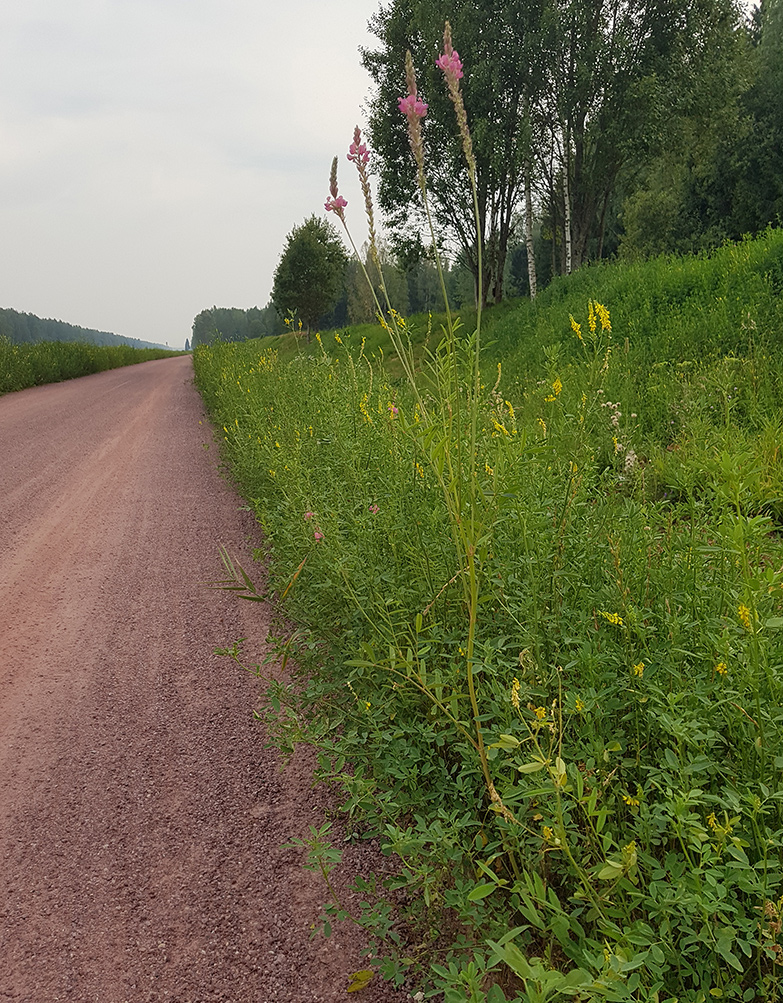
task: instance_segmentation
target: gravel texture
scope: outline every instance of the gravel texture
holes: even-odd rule
[[[46,1003],[57,1001],[223,1003],[331,1003],[338,1000],[386,1003],[410,998],[377,979],[357,995],[346,996],[349,973],[364,967],[361,930],[343,923],[328,940],[312,933],[325,893],[320,877],[302,868],[302,851],[279,847],[324,821],[329,793],[311,786],[311,762],[305,752],[283,769],[251,713],[261,694],[258,682],[211,652],[243,636],[252,661],[263,655],[269,610],[206,587],[224,574],[217,547],[222,544],[245,566],[257,536],[255,523],[219,470],[217,448],[193,382],[189,356],[144,364],[0,397],[0,1000]],[[336,879],[343,888],[360,872],[379,867],[368,849],[351,847]]]

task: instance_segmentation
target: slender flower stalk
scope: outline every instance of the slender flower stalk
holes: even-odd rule
[[[407,118],[409,139],[410,145],[418,168],[419,182],[420,187],[424,187],[424,163],[423,140],[421,122],[427,112],[429,106],[418,97],[416,77],[411,54],[409,49],[406,53],[405,71],[408,95],[398,99],[398,109]]]
[[[416,396],[417,403],[422,413],[426,410],[415,379],[412,352],[406,350],[396,312],[392,309],[381,266],[374,221],[372,198],[367,167],[370,158],[366,145],[362,142],[361,131],[357,125],[346,159],[356,164],[364,197],[369,228],[370,250],[379,276],[382,293],[386,304],[386,311],[382,308],[375,290],[375,286],[369,276],[363,260],[357,249],[345,218],[344,209],[348,202],[339,195],[337,180],[337,156],[333,160],[330,175],[330,195],[325,204],[326,210],[335,212],[342,224],[351,247],[368,284],[381,323],[390,333],[398,356]],[[386,314],[389,318],[389,324],[384,318]]]

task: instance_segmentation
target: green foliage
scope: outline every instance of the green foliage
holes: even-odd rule
[[[29,344],[39,342],[81,342],[105,346],[122,345],[138,349],[162,348],[161,346],[114,334],[85,328],[58,320],[40,318],[32,314],[19,312],[9,308],[0,308],[0,336],[15,344]]]
[[[671,251],[691,251],[718,246],[722,241],[762,232],[767,225],[779,225],[783,214],[783,167],[779,153],[783,139],[783,114],[780,97],[783,87],[783,7],[779,0],[770,0],[756,8],[754,27],[736,32],[723,46],[721,57],[710,61],[693,89],[688,89],[688,105],[670,133],[670,141],[649,155],[638,166],[640,175],[633,191],[629,193],[622,211],[624,230],[619,247],[625,256]]]
[[[354,832],[378,837],[399,864],[380,902],[372,903],[373,878],[364,883],[366,924],[388,939],[384,974],[397,979],[429,963],[429,993],[451,1001],[610,1000],[773,1000],[779,997],[783,887],[781,782],[783,615],[781,362],[770,349],[783,330],[776,294],[781,238],[775,231],[707,258],[586,270],[498,322],[481,392],[474,458],[467,433],[451,440],[430,417],[450,392],[441,381],[452,361],[469,380],[470,338],[431,347],[431,366],[421,364],[418,394],[390,374],[345,332],[287,362],[253,344],[198,348],[195,373],[231,466],[264,529],[270,587],[298,628],[278,641],[295,678],[270,687],[268,725],[282,749],[304,740],[318,749],[320,776],[343,786],[345,819]],[[467,575],[443,486],[462,474],[475,471],[474,528],[478,603],[472,650],[469,646]],[[312,834],[311,863],[328,870],[334,861],[321,831]],[[488,787],[477,747],[478,727],[485,740]],[[404,906],[408,936],[394,919],[393,903]],[[480,712],[474,714],[468,682],[472,676]]]
[[[15,344],[0,335],[0,395],[29,387],[56,382],[141,362],[174,356],[181,353],[154,348],[140,349],[123,345],[109,346],[97,346],[83,342],[73,343],[43,341],[30,344]]]
[[[257,307],[247,309],[214,307],[202,311],[195,317],[192,327],[193,345],[208,344],[215,340],[238,341],[279,334],[284,328],[283,321],[271,303],[262,309]]]
[[[347,259],[342,243],[329,223],[313,215],[300,226],[294,228],[288,237],[273,279],[272,301],[280,317],[297,314],[309,330],[317,325],[320,319],[332,309],[340,292]]]

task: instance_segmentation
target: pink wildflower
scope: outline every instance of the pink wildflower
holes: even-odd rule
[[[324,534],[318,530],[317,529],[314,533],[314,538],[316,542],[319,542],[323,540],[324,536]]]
[[[428,109],[428,105],[419,99],[416,94],[409,94],[407,97],[398,99],[398,105],[399,111],[407,117],[409,121],[413,118],[423,118],[426,114]]]
[[[304,513],[304,518],[307,522],[308,521],[313,518],[315,513],[311,511],[308,511]]]
[[[354,140],[351,144],[347,155],[347,159],[358,164],[367,164],[369,160],[369,154],[366,145],[362,143],[358,127],[355,130]]]
[[[345,226],[344,210],[348,203],[338,192],[337,173],[338,159],[335,155],[333,159],[330,174],[330,197],[328,197],[324,205],[327,212],[333,211]]]
[[[463,65],[457,51],[452,49],[450,53],[449,52],[443,53],[436,62],[436,66],[440,68],[446,76],[457,80],[463,78]]]
[[[342,196],[339,195],[335,197],[329,197],[324,204],[326,211],[332,211],[336,213],[341,220],[344,215],[343,211],[348,203]]]
[[[379,511],[379,506],[376,504],[374,504],[369,506],[369,510],[371,514],[376,515]]]

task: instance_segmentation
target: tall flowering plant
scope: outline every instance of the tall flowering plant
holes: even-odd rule
[[[379,276],[380,298],[350,235],[345,213],[346,204],[337,187],[337,158],[333,161],[330,179],[330,195],[324,207],[339,218],[369,285],[380,321],[390,336],[417,402],[416,420],[401,427],[416,440],[416,445],[439,483],[449,516],[457,563],[456,573],[450,583],[460,583],[467,620],[464,644],[459,647],[470,708],[468,729],[440,705],[475,750],[492,807],[509,822],[513,819],[493,784],[483,731],[476,671],[476,644],[486,543],[495,521],[480,486],[477,441],[482,404],[480,372],[481,288],[482,263],[475,158],[460,82],[464,74],[462,61],[453,46],[449,22],[445,24],[443,51],[435,64],[442,70],[457,119],[468,174],[472,188],[478,249],[479,275],[476,329],[470,337],[457,337],[460,322],[451,312],[440,256],[435,254],[446,313],[443,341],[434,355],[433,374],[439,391],[435,403],[428,407],[420,392],[413,357],[406,340],[404,324],[389,299],[378,252],[371,187],[368,172],[370,154],[357,126],[347,157],[358,171],[369,227],[370,258]],[[419,93],[411,52],[407,52],[405,65],[406,93],[398,98],[398,110],[406,118],[409,143],[417,169],[418,187],[433,246],[438,247],[428,201],[423,132],[428,106]]]

